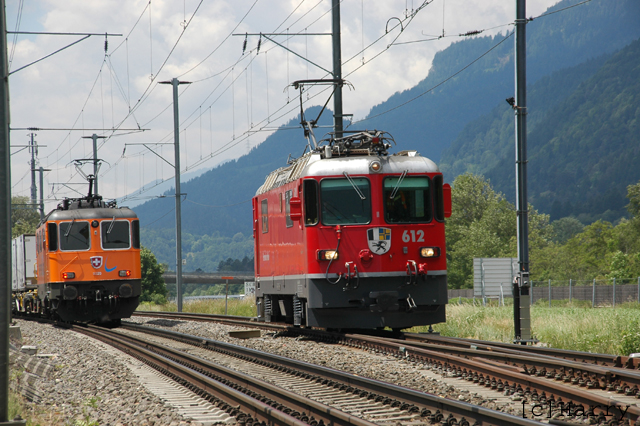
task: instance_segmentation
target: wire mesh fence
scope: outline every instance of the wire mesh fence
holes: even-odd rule
[[[619,278],[584,280],[549,280],[532,282],[531,295],[531,304],[542,305],[548,303],[549,308],[553,305],[552,301],[563,301],[576,302],[580,301],[593,307],[614,307],[623,303],[634,302],[640,303],[640,277],[623,279]],[[462,298],[474,298],[474,289],[457,289],[448,291],[449,299]],[[505,284],[500,294],[499,301],[504,303],[504,299],[512,298],[512,290],[511,285]]]

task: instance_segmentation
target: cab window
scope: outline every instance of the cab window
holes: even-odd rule
[[[383,191],[385,215],[385,221],[388,223],[423,223],[428,222],[432,219],[430,188],[430,179],[426,176],[409,176],[402,179],[402,175],[401,176],[386,177],[383,182]]]
[[[57,224],[53,222],[49,222],[47,225],[48,235],[48,250],[51,251],[56,251],[58,248],[58,233]]]
[[[321,216],[322,224],[326,225],[361,224],[368,224],[371,220],[371,207],[370,184],[367,178],[352,178],[346,179],[347,178],[334,179],[323,179],[320,184]]]
[[[105,220],[101,222],[101,228],[102,248],[107,249],[125,249],[130,247],[130,240],[129,221],[125,221]]]
[[[268,233],[268,204],[267,199],[265,199],[261,201],[262,226],[262,233]]]
[[[61,222],[59,225],[60,249],[64,251],[79,251],[88,250],[90,247],[90,237],[89,222],[82,222],[72,221],[70,222]]]
[[[314,180],[304,180],[303,193],[305,212],[305,225],[316,225],[318,222],[318,183]]]

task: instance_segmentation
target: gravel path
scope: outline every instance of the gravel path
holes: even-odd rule
[[[164,405],[163,401],[145,389],[126,365],[125,355],[113,355],[104,344],[72,331],[34,322],[17,320],[23,338],[22,345],[37,346],[38,358],[12,352],[12,358],[16,361],[12,366],[12,387],[29,393],[35,400],[27,405],[28,411],[20,415],[24,418],[31,420],[32,424],[51,425],[112,425],[117,426],[150,425],[191,425],[196,426],[200,423],[186,420],[176,413],[174,408]],[[27,364],[27,369],[21,368],[20,364]],[[19,342],[12,342],[20,349]]]
[[[27,368],[11,381],[13,388],[31,395],[35,400],[22,416],[40,424],[73,425],[77,424],[126,426],[131,425],[201,425],[197,422],[182,418],[174,408],[165,405],[161,399],[146,390],[127,366],[126,355],[115,355],[103,344],[71,331],[33,322],[17,320],[21,328],[23,339],[22,345],[36,345],[40,357],[36,358],[21,354],[12,367],[12,371],[18,371],[18,364],[27,364]],[[484,406],[521,416],[522,406],[517,403],[509,403],[496,392],[477,387],[465,386],[466,382],[443,378],[421,365],[374,353],[343,346],[323,344],[298,338],[274,338],[272,333],[262,332],[262,337],[251,339],[229,338],[228,332],[237,328],[224,325],[191,321],[174,321],[141,317],[133,317],[130,321],[227,342],[342,370],[363,376],[394,383],[427,392]]]

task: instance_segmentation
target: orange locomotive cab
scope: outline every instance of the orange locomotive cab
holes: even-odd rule
[[[113,322],[130,316],[137,306],[141,290],[141,276],[139,222],[135,213],[128,208],[117,208],[114,203],[107,204],[98,196],[89,196],[82,199],[66,200],[47,216],[37,229],[37,277],[38,293],[44,314],[66,321],[97,322]]]

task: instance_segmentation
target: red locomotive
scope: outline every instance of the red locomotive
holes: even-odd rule
[[[265,321],[285,321],[293,324],[336,329],[406,328],[419,325],[429,325],[445,321],[445,306],[447,302],[447,277],[444,220],[451,212],[451,191],[435,163],[413,151],[402,151],[392,155],[388,154],[392,139],[387,133],[378,131],[361,131],[315,143],[308,153],[270,174],[253,199],[256,294],[259,318]]]

